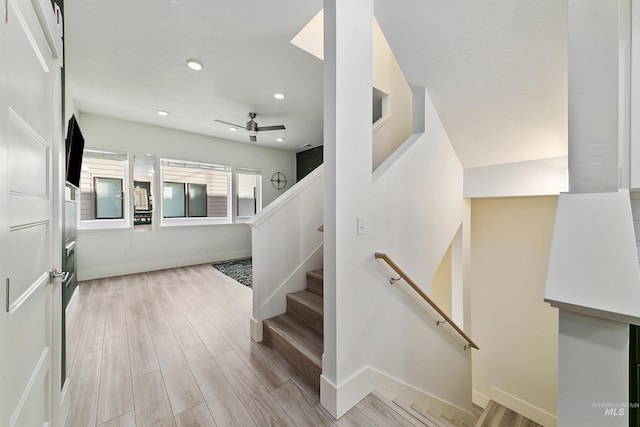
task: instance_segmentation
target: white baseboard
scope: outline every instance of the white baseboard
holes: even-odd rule
[[[77,286],[76,287],[72,295],[72,296],[69,301],[65,310],[65,318],[69,319],[72,316],[76,309],[79,298],[79,290]]]
[[[487,406],[491,399],[485,395],[473,389],[472,394],[472,402],[483,409]]]
[[[237,259],[251,257],[251,250],[243,250],[224,253],[208,254],[192,257],[179,258],[138,262],[134,261],[128,264],[110,265],[97,268],[83,269],[81,265],[78,266],[78,281],[83,281],[132,274],[154,271],[172,268],[209,263],[231,259]]]
[[[344,382],[338,387],[321,374],[321,403],[329,413],[338,419],[361,401],[365,397],[374,390],[375,379],[372,375],[373,371],[368,368],[364,368]]]
[[[375,389],[377,391],[389,400],[398,399],[407,404],[414,404],[423,409],[427,409],[436,415],[444,415],[450,419],[454,419],[459,422],[471,425],[475,424],[475,418],[471,410],[471,401],[468,404],[470,408],[466,409],[437,397],[402,381],[372,369],[375,373],[376,382]]]
[[[490,389],[491,399],[504,406],[546,427],[557,427],[557,417],[554,415],[528,403],[497,388],[491,387]]]
[[[257,320],[252,317],[250,320],[250,334],[253,341],[258,342],[262,342],[263,338],[263,327],[262,322]]]
[[[427,409],[438,415],[444,414],[449,418],[472,425],[476,422],[472,412],[438,398],[377,370],[367,367],[355,374],[338,387],[321,375],[321,404],[332,415],[337,419],[347,412],[371,392],[376,391],[390,400],[397,398],[408,404],[415,404],[423,409]]]

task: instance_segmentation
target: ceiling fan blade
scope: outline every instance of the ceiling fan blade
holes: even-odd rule
[[[257,128],[257,131],[263,131],[280,130],[284,130],[286,129],[284,125],[276,125],[274,126],[262,126]]]
[[[245,129],[245,126],[243,125],[239,125],[229,122],[228,122],[221,120],[215,119],[214,121],[228,125],[236,127],[236,128]]]
[[[255,135],[250,135],[250,142],[257,142],[257,136]]]

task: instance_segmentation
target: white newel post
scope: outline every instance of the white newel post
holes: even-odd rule
[[[621,123],[628,123],[628,110],[621,101],[627,92],[628,58],[624,53],[630,40],[629,26],[630,4],[629,0],[568,0],[568,95],[569,193],[560,195],[557,206],[544,299],[559,309],[558,390],[557,425],[563,427],[628,426],[628,391],[629,323],[640,319],[640,279],[628,190],[619,190],[619,147],[626,134]]]

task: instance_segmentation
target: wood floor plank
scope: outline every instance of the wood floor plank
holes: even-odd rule
[[[138,377],[133,380],[133,391],[134,395],[136,423],[137,427],[175,427],[175,419],[167,395],[162,375],[160,370]]]
[[[119,417],[113,419],[105,423],[99,425],[98,427],[136,427],[135,412],[131,411]]]
[[[203,344],[201,339],[184,314],[178,307],[172,304],[169,304],[163,301],[161,305],[163,309],[168,323],[170,324],[171,328],[174,332],[180,346],[183,350]]]
[[[126,319],[126,321],[132,321],[138,319],[145,318],[143,302],[140,292],[139,281],[139,275],[133,275],[127,277],[124,281],[123,288]]]
[[[289,379],[285,372],[269,357],[263,352],[259,345],[243,335],[237,333],[238,328],[234,323],[228,322],[217,327],[230,344],[231,346],[242,359],[249,368],[260,380],[267,389],[271,390],[286,382]]]
[[[411,423],[410,423],[382,402],[373,395],[369,395],[356,405],[360,411],[362,411],[372,421],[374,425],[381,426],[411,426]]]
[[[143,302],[143,305],[147,321],[151,335],[153,336],[165,334],[172,331],[172,330],[165,316],[161,306],[158,300],[154,298],[153,300],[147,300]]]
[[[296,425],[301,426],[307,425],[312,426],[336,426],[332,418],[318,405],[309,398],[291,381],[287,381],[270,392],[283,409],[289,416],[293,420]]]
[[[204,400],[182,351],[173,333],[169,333],[155,336],[153,340],[164,381],[174,415],[182,412],[204,401]]]
[[[124,302],[124,290],[122,286],[122,280],[118,281],[115,281],[109,285],[107,296],[104,339],[106,340],[114,338],[126,337],[126,318]]]
[[[78,359],[74,366],[74,370],[71,377],[70,394],[72,398],[66,423],[67,427],[84,427],[96,425],[97,412],[99,397],[99,391],[102,351],[83,354],[78,355]]]
[[[316,385],[308,379],[304,377],[287,362],[282,356],[278,355],[272,359],[277,365],[281,367],[290,380],[296,384],[300,390],[302,390],[315,404],[320,404],[320,397]]]
[[[132,386],[130,371],[130,364],[126,336],[105,341],[102,360],[101,377],[100,381],[97,423],[100,424],[134,410]]]
[[[211,356],[204,345],[185,350],[185,356],[194,375],[207,404],[210,409],[216,423],[221,426],[230,426],[245,427],[254,426],[255,424],[249,415],[234,391],[231,385]]]
[[[131,376],[134,378],[158,370],[160,367],[156,355],[151,335],[145,318],[139,318],[127,322],[128,342],[131,367]]]
[[[258,378],[248,369],[246,364],[242,360],[233,350],[229,352],[216,356],[215,360],[250,415],[258,426],[277,425],[296,426],[293,421],[280,407],[275,399],[269,394],[267,390]]]
[[[207,321],[206,323],[199,323],[193,324],[194,329],[212,356],[224,353],[232,349],[230,344],[211,323]]]
[[[365,414],[356,407],[354,407],[336,421],[337,426],[342,427],[353,427],[370,426],[374,425],[372,421],[364,415]]]
[[[202,403],[175,416],[177,427],[217,427],[206,404]]]

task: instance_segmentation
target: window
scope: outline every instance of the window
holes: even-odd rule
[[[128,173],[128,154],[85,149],[83,156],[83,162],[80,180],[80,229],[103,228],[120,228],[129,226]]]
[[[227,223],[231,222],[231,206],[229,198],[231,182],[230,167],[226,166],[174,160],[161,159],[161,167],[163,195],[162,200],[162,225],[177,225]]]
[[[238,220],[247,219],[260,211],[262,207],[261,192],[261,173],[259,170],[247,169],[236,169],[236,217]]]

